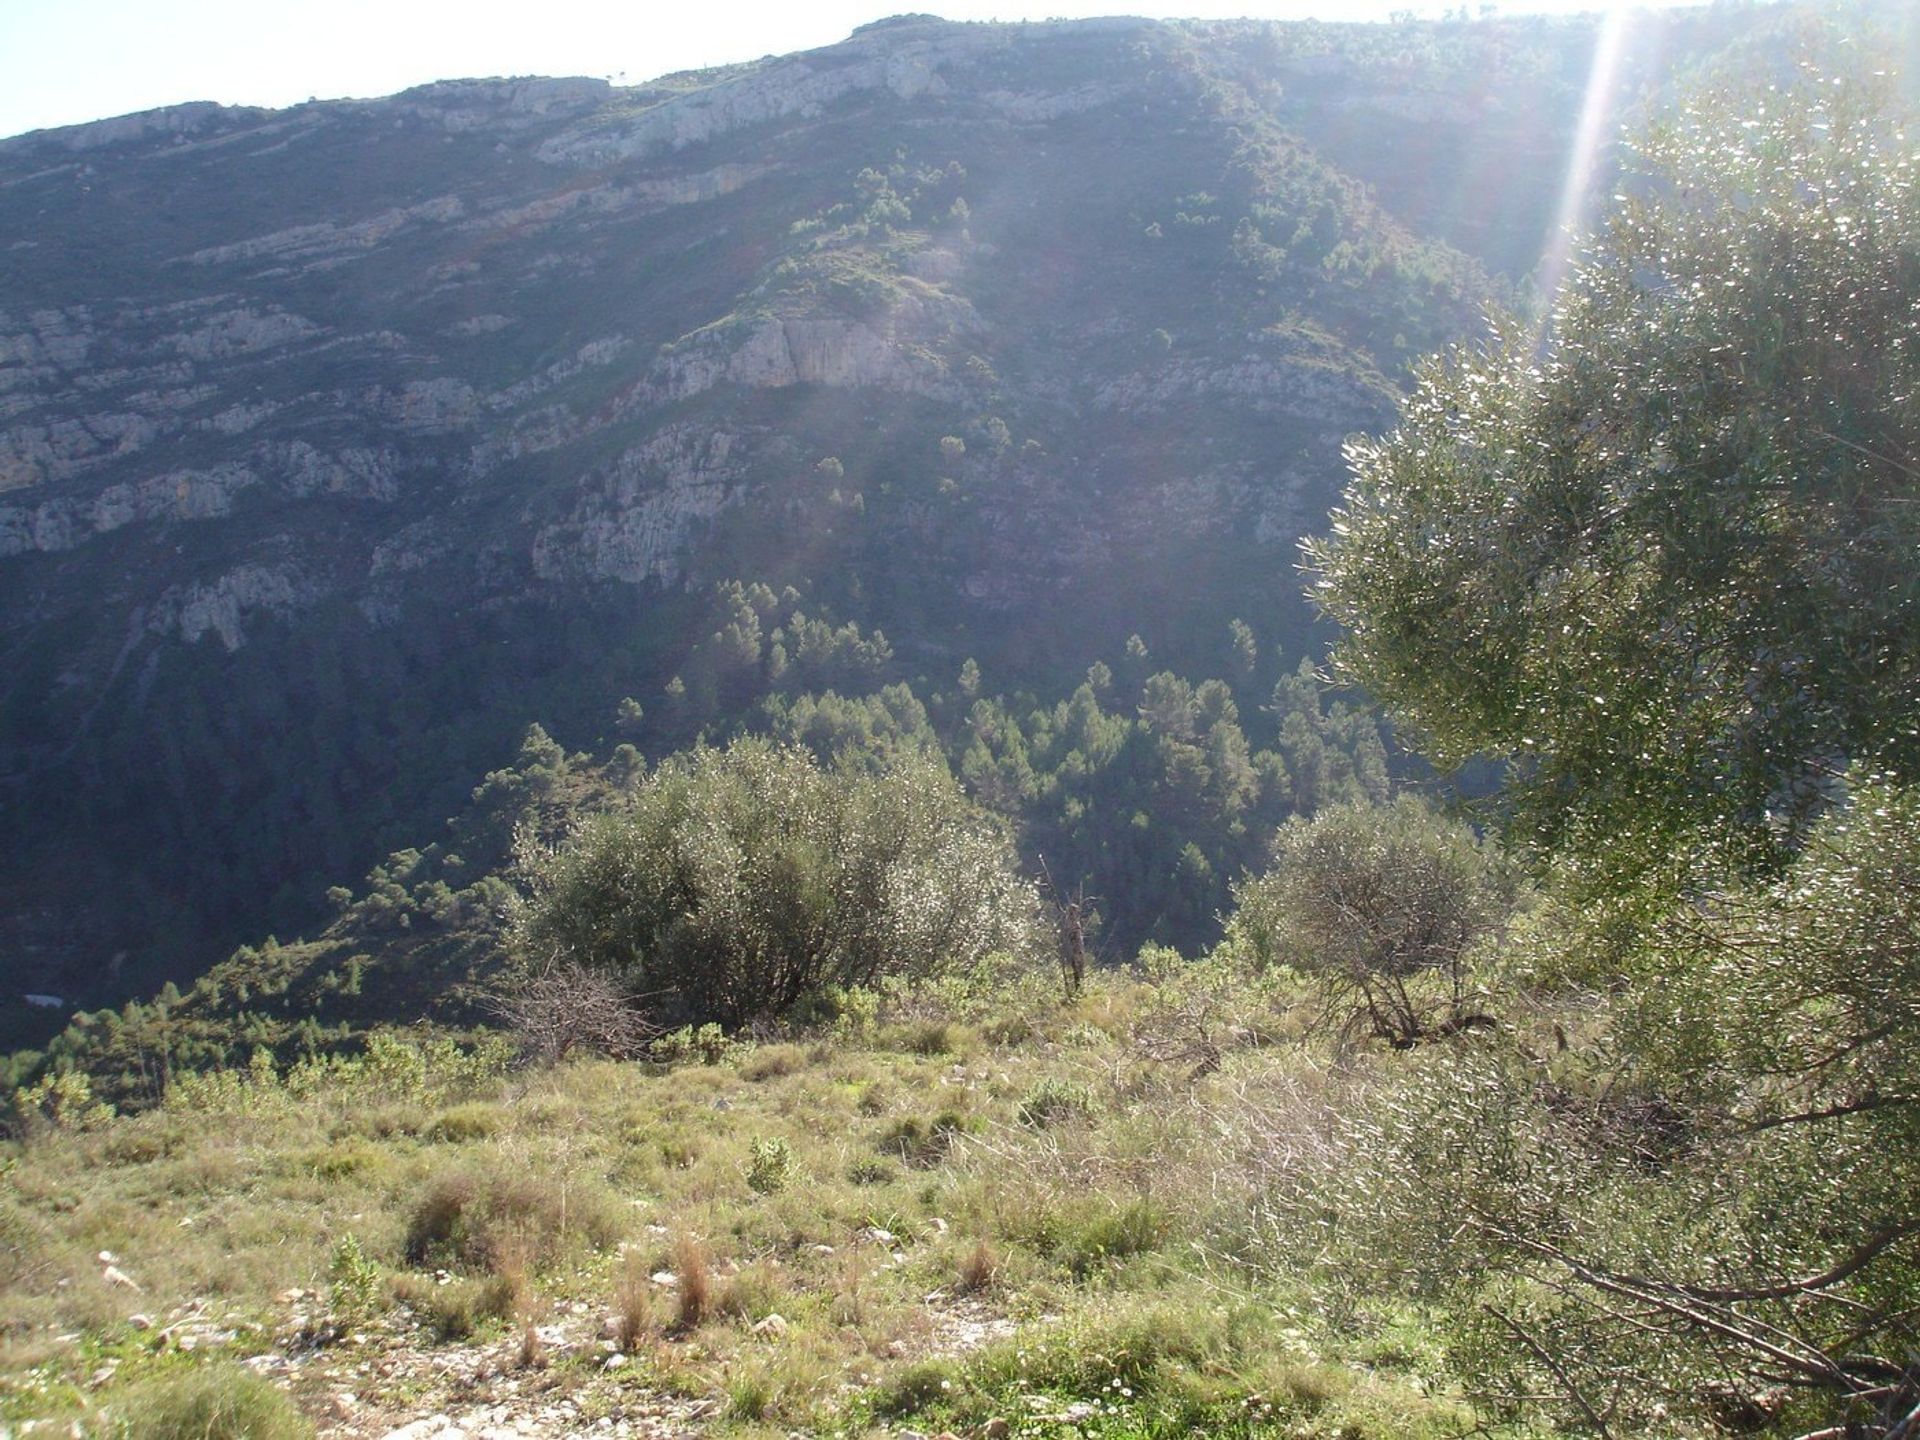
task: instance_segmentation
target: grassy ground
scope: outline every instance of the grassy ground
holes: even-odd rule
[[[1345,1303],[1333,1308],[1257,1263],[1262,1187],[1310,1135],[1316,1090],[1331,1082],[1311,1048],[1286,1043],[1286,1011],[1259,989],[1216,981],[1199,965],[1174,982],[1110,976],[1065,1006],[1031,982],[976,1004],[961,993],[904,1000],[809,1034],[646,1066],[585,1059],[530,1072],[399,1047],[327,1076],[256,1073],[176,1090],[166,1109],[114,1120],[76,1110],[0,1162],[0,1423],[54,1420],[92,1434],[224,1433],[154,1426],[187,1377],[237,1391],[264,1375],[324,1432],[378,1435],[414,1417],[485,1404],[530,1434],[603,1420],[609,1429],[708,1428],[735,1434],[940,1432],[1134,1436],[1193,1433],[1361,1437],[1456,1433],[1472,1424],[1417,1313]]]

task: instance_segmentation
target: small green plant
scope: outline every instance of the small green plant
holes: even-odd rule
[[[1083,1117],[1091,1113],[1093,1106],[1091,1093],[1084,1084],[1049,1076],[1036,1083],[1021,1099],[1016,1112],[1020,1124],[1039,1129],[1067,1119]]]
[[[378,1311],[381,1292],[379,1268],[366,1254],[356,1234],[349,1232],[335,1244],[329,1266],[329,1312],[334,1326],[343,1333],[351,1332],[371,1320]]]
[[[794,1159],[788,1142],[780,1137],[767,1138],[753,1137],[749,1143],[749,1158],[746,1176],[747,1186],[757,1194],[774,1194],[786,1188],[794,1173]]]
[[[775,1394],[771,1376],[764,1368],[739,1369],[729,1375],[726,1382],[729,1418],[755,1424],[766,1420],[772,1408]]]

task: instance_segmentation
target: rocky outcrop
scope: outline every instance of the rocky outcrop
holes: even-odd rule
[[[630,161],[710,141],[745,128],[781,120],[817,118],[831,105],[861,93],[885,92],[904,100],[947,92],[946,69],[1007,47],[1007,33],[994,27],[944,27],[938,40],[894,40],[881,36],[858,37],[833,50],[782,60],[669,99],[631,119],[611,125],[589,125],[558,135],[541,146],[539,157],[553,164],[596,166]]]
[[[291,562],[272,565],[245,564],[228,571],[209,583],[196,583],[167,590],[156,602],[149,623],[154,632],[175,634],[191,644],[212,632],[228,652],[236,651],[244,643],[243,620],[249,613],[263,611],[283,618],[312,603],[323,593],[322,587]]]
[[[397,493],[398,458],[393,451],[352,447],[330,455],[301,440],[260,446],[244,461],[232,461],[200,469],[171,470],[137,480],[111,484],[88,498],[63,496],[32,505],[0,506],[0,556],[69,550],[93,538],[135,523],[206,521],[230,515],[239,493],[270,482],[296,498],[320,494],[379,501],[391,500]]]
[[[400,429],[417,434],[441,434],[468,429],[477,422],[481,406],[480,398],[470,384],[451,376],[409,382],[397,392],[379,392],[375,400],[381,411]]]
[[[467,207],[458,197],[444,196],[403,207],[393,208],[366,219],[348,223],[322,222],[294,227],[240,241],[201,249],[183,258],[187,263],[203,266],[254,262],[264,260],[283,263],[331,258],[357,251],[368,251],[409,230],[428,224],[446,224],[464,218]]]
[[[97,334],[89,307],[80,306],[68,308],[42,308],[20,321],[0,310],[0,393],[51,370],[71,370],[85,365]]]
[[[183,139],[227,130],[272,113],[255,107],[227,107],[214,102],[191,102],[79,125],[39,131],[0,142],[0,159],[46,152],[80,153],[117,145],[160,139]]]
[[[631,161],[714,140],[744,129],[779,121],[816,119],[836,104],[860,95],[909,101],[948,96],[962,80],[962,72],[1006,53],[1023,40],[1043,44],[1163,29],[1156,22],[1125,17],[1056,22],[1024,34],[1021,27],[948,24],[936,21],[863,29],[839,46],[769,63],[667,99],[629,120],[573,127],[541,145],[539,157],[552,163],[585,167]],[[985,98],[1011,119],[1042,122],[1111,102],[1125,87],[1098,82],[1032,97],[1001,89]]]
[[[683,401],[724,382],[750,388],[778,388],[807,383],[840,388],[869,387],[934,397],[956,398],[963,392],[939,350],[948,342],[982,328],[979,318],[969,302],[927,286],[917,286],[900,294],[884,312],[868,320],[828,316],[765,317],[724,326],[687,338],[663,357],[656,383],[661,399]]]
[[[585,496],[566,520],[541,528],[532,546],[535,573],[545,580],[676,581],[681,571],[681,552],[696,528],[738,499],[737,484],[742,471],[739,437],[693,425],[677,425],[624,452],[609,468],[588,479]]]
[[[130,523],[162,519],[203,520],[229,514],[236,493],[260,482],[256,473],[242,464],[226,464],[203,470],[170,471],[138,481],[114,484],[86,499],[59,498],[31,507],[0,507],[0,556],[32,551],[49,552],[70,549],[99,534],[105,534]]]
[[[465,228],[484,231],[542,229],[562,220],[598,220],[653,208],[695,204],[729,195],[770,174],[771,165],[731,162],[692,174],[570,189],[521,205],[477,217]]]
[[[608,80],[589,77],[521,77],[509,79],[465,79],[438,82],[410,89],[380,104],[382,108],[430,121],[454,134],[483,129],[508,133],[557,117],[585,112],[601,107],[613,92]]]
[[[522,407],[544,393],[590,369],[614,365],[629,349],[632,343],[626,336],[613,335],[596,338],[581,346],[573,355],[488,396],[484,402],[490,411],[507,411]]]
[[[324,494],[345,498],[383,502],[394,500],[399,492],[400,458],[393,448],[348,447],[335,452],[326,452],[302,440],[265,446],[256,452],[257,463],[291,495],[302,497]]]
[[[1046,123],[1115,103],[1127,95],[1132,87],[1112,82],[1090,82],[1062,91],[1031,93],[996,90],[982,96],[983,102],[1011,120],[1029,124]]]
[[[245,308],[229,311],[215,316],[193,329],[171,337],[171,344],[183,357],[200,362],[218,361],[257,353],[319,335],[322,327],[302,317],[276,308],[262,309]]]
[[[0,490],[18,489],[64,479],[138,450],[158,433],[154,418],[136,413],[106,413],[53,421],[45,425],[25,425],[0,434]]]

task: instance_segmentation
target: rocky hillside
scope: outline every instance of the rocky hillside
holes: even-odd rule
[[[1091,660],[1140,635],[1158,663],[1219,665],[1236,615],[1297,654],[1309,644],[1292,549],[1337,491],[1342,437],[1387,423],[1411,358],[1474,329],[1535,263],[1550,230],[1595,41],[1590,22],[1490,21],[1386,27],[1101,21],[969,26],[905,16],[821,51],[619,89],[592,79],[475,80],[275,112],[190,105],[0,143],[0,950],[9,986],[99,1003],[197,972],[234,941],[310,923],[324,888],[437,825],[536,717],[575,744],[608,735],[620,698],[640,698],[630,737],[652,755],[731,713],[724,684],[692,710],[662,694],[716,627],[716,586],[732,580],[793,588],[794,603],[885,631],[868,678],[943,690],[970,657],[997,689],[1063,695]],[[1703,12],[1669,20],[1627,86],[1635,94],[1754,23]],[[753,634],[751,660],[778,677],[786,650]]]

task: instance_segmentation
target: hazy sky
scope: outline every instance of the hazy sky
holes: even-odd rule
[[[516,74],[594,75],[634,82],[670,72],[833,43],[862,22],[922,8],[954,19],[1027,19],[1124,13],[1380,20],[1396,9],[1436,15],[1452,6],[1420,0],[1153,0],[1137,5],[1118,0],[810,0],[777,4],[754,0],[457,0],[71,0],[0,0],[0,137],[191,100],[282,106],[310,99],[379,96],[435,79]],[[1608,9],[1605,0],[1508,0],[1504,13]]]

